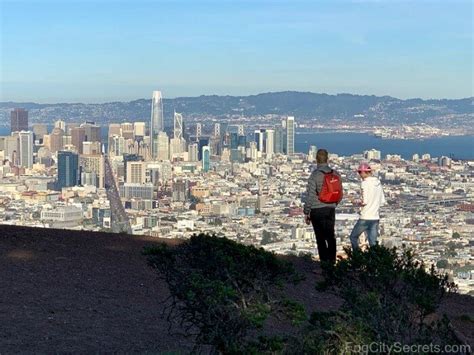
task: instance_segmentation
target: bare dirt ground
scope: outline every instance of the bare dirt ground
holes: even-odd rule
[[[137,236],[58,230],[28,228],[0,225],[0,353],[113,352],[188,353],[193,345],[190,339],[168,334],[168,324],[161,314],[163,307],[162,301],[168,296],[168,287],[147,264],[146,257],[141,254],[144,246],[163,242],[172,243],[176,241]],[[288,289],[288,296],[306,305],[307,311],[336,309],[341,303],[330,294],[318,293],[313,286],[322,278],[321,273],[312,273],[319,265],[300,259],[292,259],[298,271],[307,276],[303,282]],[[440,310],[446,312],[459,331],[473,347],[474,329],[472,320],[466,320],[466,315],[473,316],[474,298],[454,296],[447,299]]]

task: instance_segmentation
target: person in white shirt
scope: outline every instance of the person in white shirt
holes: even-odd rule
[[[380,180],[376,177],[372,176],[372,168],[366,163],[361,163],[357,171],[362,179],[361,185],[362,195],[362,206],[359,219],[355,225],[350,235],[350,239],[353,251],[359,249],[359,236],[366,231],[369,244],[369,246],[373,246],[377,244],[379,221],[380,220],[379,211],[380,207],[386,203],[383,190]]]

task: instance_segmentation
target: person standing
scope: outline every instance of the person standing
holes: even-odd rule
[[[366,231],[369,244],[369,246],[373,246],[377,244],[380,215],[379,214],[380,207],[386,203],[382,186],[380,181],[377,177],[373,176],[371,167],[366,163],[361,163],[358,168],[358,173],[362,180],[361,185],[361,192],[362,196],[360,216],[359,220],[356,223],[350,235],[350,239],[353,251],[359,249],[359,236]]]
[[[312,224],[316,237],[318,251],[321,262],[326,262],[335,263],[336,259],[336,243],[334,227],[335,227],[335,208],[342,198],[342,185],[340,175],[328,165],[328,152],[324,149],[318,149],[316,156],[317,167],[311,174],[308,180],[304,208],[305,220],[306,224]]]

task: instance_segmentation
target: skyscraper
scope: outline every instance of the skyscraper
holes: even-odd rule
[[[286,133],[287,131],[286,138],[286,146],[287,152],[286,150],[287,155],[293,155],[294,153],[294,146],[295,126],[295,120],[293,116],[288,116],[286,122]]]
[[[46,124],[35,124],[32,126],[32,130],[34,135],[34,139],[37,140],[41,140],[42,142],[44,135],[48,135],[48,129]]]
[[[151,155],[155,160],[158,156],[158,136],[160,132],[164,131],[163,106],[162,96],[161,91],[153,91],[151,110],[150,138],[151,150]]]
[[[254,131],[254,135],[255,141],[257,144],[257,150],[262,153],[263,153],[265,148],[264,143],[265,133],[265,129],[258,129]]]
[[[163,160],[169,160],[169,138],[166,133],[167,132],[161,131],[163,132],[160,132],[157,139],[158,143],[158,148],[157,155],[154,159]]]
[[[20,131],[19,134],[19,166],[26,168],[31,168],[33,165],[33,132],[27,131]]]
[[[55,127],[50,135],[50,145],[49,147],[51,152],[54,153],[63,149],[63,141],[64,131],[61,129],[56,127],[56,129]]]
[[[202,149],[202,168],[204,172],[208,172],[210,168],[210,151],[209,146],[203,146]]]
[[[79,163],[78,154],[70,151],[58,151],[58,188],[61,189],[64,187],[76,186],[78,182]]]
[[[63,132],[66,132],[66,125],[64,121],[62,120],[57,120],[56,122],[55,120],[54,128],[59,128],[63,130]]]
[[[174,113],[174,138],[177,139],[181,139],[183,136],[183,119],[182,114],[175,112]]]
[[[100,142],[101,140],[101,127],[97,125],[94,123],[86,123],[81,125],[85,130],[85,140],[89,142]]]
[[[190,161],[198,161],[199,159],[198,148],[198,144],[196,143],[192,143],[188,145],[188,154],[189,158],[187,159]]]
[[[140,137],[141,137],[141,139],[145,136],[146,126],[145,122],[134,122],[134,135],[136,139]]]
[[[266,135],[265,150],[267,159],[271,159],[272,158],[274,154],[275,136],[275,131],[272,129],[267,129],[266,131]]]
[[[75,146],[78,153],[81,154],[83,153],[83,144],[86,140],[86,132],[85,127],[73,127],[75,128],[71,128],[71,144]]]
[[[11,133],[15,132],[24,131],[28,131],[28,113],[29,112],[24,109],[20,108],[15,108],[15,109],[11,111]]]

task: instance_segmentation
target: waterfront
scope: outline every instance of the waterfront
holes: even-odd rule
[[[307,153],[310,145],[314,145],[320,148],[326,148],[332,153],[344,156],[348,156],[372,149],[380,150],[383,157],[389,154],[396,154],[400,155],[405,159],[410,159],[416,153],[420,155],[427,153],[433,157],[446,156],[451,156],[458,159],[464,159],[469,160],[474,159],[474,136],[449,136],[432,138],[420,140],[386,139],[382,139],[374,136],[368,133],[344,132],[327,132],[297,132],[295,140],[295,151],[300,152]]]
[[[446,156],[458,159],[469,160],[474,160],[474,136],[448,136],[423,139],[384,139],[376,137],[369,133],[330,131],[313,132],[303,131],[297,131],[295,139],[295,151],[307,154],[311,144],[321,148],[325,148],[332,153],[344,156],[349,156],[355,154],[360,154],[367,150],[373,149],[380,150],[383,157],[389,154],[397,154],[406,159],[411,159],[414,153],[421,155],[427,153],[434,157]],[[9,127],[0,127],[0,136],[9,135],[10,131]],[[102,138],[105,144],[108,129],[107,127],[102,127]],[[47,128],[51,130],[52,126]]]

